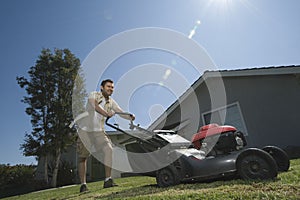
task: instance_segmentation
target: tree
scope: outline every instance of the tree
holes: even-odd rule
[[[45,157],[44,176],[45,181],[48,182],[48,170],[49,156],[54,157],[54,168],[52,174],[51,186],[55,188],[57,180],[57,175],[60,161],[61,153],[64,152],[69,145],[73,144],[75,138],[74,135],[75,130],[68,126],[71,122],[73,118],[72,111],[72,98],[73,92],[77,92],[80,98],[76,98],[76,106],[84,108],[84,98],[86,94],[84,87],[84,82],[80,67],[80,61],[67,49],[55,49],[53,54],[50,49],[43,49],[35,65],[31,67],[28,72],[29,76],[29,80],[24,77],[17,77],[17,81],[21,88],[25,88],[28,96],[25,96],[22,101],[27,104],[26,113],[31,116],[31,122],[33,129],[31,133],[26,132],[24,142],[21,146],[24,156],[35,156],[38,158]]]

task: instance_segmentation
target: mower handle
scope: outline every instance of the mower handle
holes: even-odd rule
[[[140,141],[142,141],[148,143],[150,142],[146,140],[141,138],[128,133],[117,126],[109,123],[108,121],[110,118],[111,117],[107,117],[105,121],[105,124],[110,127],[127,135]],[[133,120],[130,120],[130,129],[133,130],[135,128],[140,128],[139,125],[140,124],[136,125],[133,124]],[[133,116],[133,114],[125,112],[117,112],[114,114],[121,114],[126,115]]]
[[[133,115],[133,114],[128,112],[115,112],[115,114],[124,115],[134,116]]]
[[[134,124],[132,119],[130,119],[130,124],[129,129],[133,130],[133,129],[137,128],[135,129],[140,130],[146,132],[150,135],[154,135],[151,132],[145,129],[140,127],[140,124],[134,125],[136,124]],[[134,116],[134,115],[128,112],[115,112],[115,114],[124,115]],[[109,126],[118,130],[124,133],[124,131],[118,129],[120,128],[117,127],[112,125],[107,123],[107,122],[109,118],[106,119],[106,124]]]
[[[123,130],[119,128],[119,127],[112,124],[108,123],[108,121],[110,118],[111,117],[107,117],[105,121],[105,124],[112,128],[113,128],[123,133],[128,134]],[[128,112],[115,112],[115,114],[122,115],[127,115],[131,117],[134,115]],[[133,121],[134,120],[130,119],[130,129],[132,129],[136,126],[133,124]]]

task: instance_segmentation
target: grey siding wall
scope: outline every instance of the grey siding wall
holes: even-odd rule
[[[288,146],[300,146],[300,131],[298,127],[300,123],[300,85],[299,76],[291,75],[269,75],[265,76],[252,76],[224,77],[223,79],[226,91],[227,102],[220,103],[220,107],[237,102],[238,102],[244,119],[248,134],[247,139],[249,146],[261,147],[267,145],[275,145],[285,149]],[[189,119],[189,123],[197,124],[196,128],[192,125],[179,130],[178,133],[190,140],[192,135],[197,132],[204,123],[201,117],[197,118],[195,114],[195,108],[191,107],[188,99],[181,103],[173,112],[169,114],[165,123],[159,125],[158,127],[167,127],[182,118]],[[211,110],[211,99],[209,91],[206,84],[211,86],[215,79],[211,77],[197,87],[195,91],[196,92],[199,104],[200,113],[204,113]],[[185,112],[184,117],[181,116],[183,111]]]
[[[279,76],[260,76],[238,77],[228,77],[224,79],[228,101],[229,103],[237,101],[239,102],[248,132],[248,138],[249,145],[261,147],[268,144],[272,145],[276,145],[284,148],[288,146],[300,146],[300,132],[297,127],[298,127],[300,116],[300,85],[295,75],[281,75]]]

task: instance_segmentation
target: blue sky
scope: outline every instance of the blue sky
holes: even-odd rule
[[[31,132],[30,118],[24,113],[26,105],[20,102],[25,93],[16,83],[16,76],[27,76],[27,72],[35,63],[42,48],[69,48],[82,62],[96,46],[111,36],[130,29],[148,27],[158,27],[174,30],[188,36],[193,28],[198,25],[192,39],[201,45],[207,52],[219,69],[231,69],[300,64],[300,1],[296,0],[281,1],[277,0],[153,0],[101,0],[54,0],[48,1],[42,0],[0,0],[0,15],[1,35],[0,39],[1,65],[1,82],[0,87],[2,92],[1,105],[1,121],[0,164],[36,163],[34,158],[22,156],[19,146],[23,141],[25,132]],[[190,84],[197,78],[192,70],[187,70],[188,65],[184,60],[175,58],[165,53],[143,51],[134,55],[134,59],[128,55],[113,64],[123,63],[129,64],[126,69],[151,62],[177,66],[177,70],[185,76]],[[137,117],[142,122],[145,117],[142,113],[148,112],[149,108],[154,105],[162,104],[161,111],[169,104],[175,100],[172,93],[164,92],[163,97],[159,90],[152,96],[138,90],[131,96],[138,99],[130,105],[130,109],[137,112]],[[105,73],[111,76],[121,77],[124,71],[113,68]],[[144,89],[153,90],[152,86],[145,86]],[[155,97],[155,101],[145,101],[151,99]],[[155,95],[159,96],[160,101]]]

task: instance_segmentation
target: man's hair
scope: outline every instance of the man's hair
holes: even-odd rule
[[[101,86],[104,87],[105,85],[105,84],[109,82],[109,83],[113,83],[114,82],[110,79],[105,79],[107,80],[103,80],[101,83]]]

